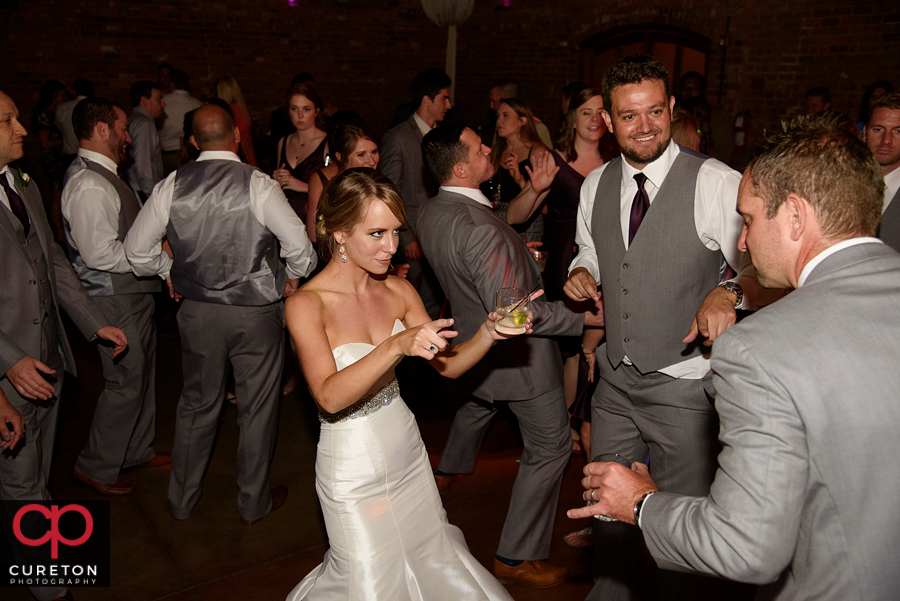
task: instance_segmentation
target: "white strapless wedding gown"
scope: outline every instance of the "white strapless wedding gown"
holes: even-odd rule
[[[401,398],[395,380],[391,384],[349,408],[352,415],[334,423],[322,422],[316,462],[316,486],[326,525],[330,546],[321,564],[307,575],[288,596],[286,601],[513,601],[507,591],[469,552],[461,530],[448,523],[415,419]],[[349,343],[332,350],[339,371],[368,354],[375,347],[365,343]],[[392,335],[404,330],[401,320],[396,320]]]

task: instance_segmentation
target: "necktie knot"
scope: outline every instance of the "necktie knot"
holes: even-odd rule
[[[647,180],[647,176],[641,172],[639,172],[634,175],[634,178],[637,184],[639,189],[644,189],[644,185]]]

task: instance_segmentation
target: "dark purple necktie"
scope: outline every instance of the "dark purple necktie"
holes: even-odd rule
[[[648,177],[642,173],[636,173],[634,178],[638,186],[638,190],[633,201],[630,214],[629,227],[629,246],[630,246],[650,205],[649,197],[644,185]]]
[[[30,233],[30,224],[27,212],[23,201],[15,191],[9,184],[6,174],[0,174],[0,185],[4,190],[9,201],[10,207],[14,215],[18,218],[22,225],[26,236]]]

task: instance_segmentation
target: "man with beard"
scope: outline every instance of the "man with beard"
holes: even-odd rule
[[[589,174],[582,186],[576,234],[579,249],[564,289],[576,301],[599,297],[598,284],[603,284],[607,343],[597,351],[600,381],[592,402],[592,446],[595,454],[617,454],[631,461],[642,461],[649,455],[650,472],[661,490],[700,496],[708,494],[716,466],[718,420],[713,406],[707,347],[736,321],[736,309],[755,305],[758,285],[737,243],[743,224],[735,209],[740,175],[724,164],[671,143],[671,111],[675,101],[669,90],[669,75],[664,65],[650,56],[634,55],[619,59],[603,77],[604,119],[622,149],[622,155]],[[595,521],[595,587],[588,599],[632,598],[642,587],[655,587],[668,598],[694,598],[695,579],[667,572],[647,579],[652,564],[640,562],[639,533],[621,523]],[[722,258],[741,276],[720,284]]]
[[[864,131],[864,141],[881,167],[885,185],[882,220],[879,235],[881,239],[896,250],[900,251],[900,93],[894,92],[880,96],[872,105],[869,120]]]
[[[73,124],[79,140],[78,154],[67,172],[62,198],[62,210],[69,258],[88,293],[109,319],[126,333],[130,343],[128,351],[115,359],[109,347],[99,347],[106,385],[97,402],[88,441],[75,464],[74,478],[103,495],[126,495],[133,491],[134,483],[120,476],[120,469],[136,467],[158,467],[170,464],[170,453],[156,453],[151,445],[155,435],[155,374],[156,336],[153,318],[154,302],[151,294],[160,289],[159,279],[136,277],[125,255],[124,239],[140,208],[134,192],[117,174],[118,165],[126,158],[126,148],[131,141],[128,131],[128,121],[123,109],[108,100],[94,97],[83,100],[73,111]]]

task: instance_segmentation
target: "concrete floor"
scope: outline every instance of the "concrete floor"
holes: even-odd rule
[[[236,502],[236,410],[230,404],[224,410],[217,443],[204,483],[203,497],[188,520],[178,521],[171,516],[166,500],[169,472],[168,468],[140,469],[126,475],[137,483],[137,490],[130,496],[111,499],[112,587],[71,589],[77,601],[135,600],[200,601],[282,601],[295,584],[321,561],[328,544],[314,486],[314,466],[318,428],[314,405],[303,385],[296,392],[282,398],[278,440],[271,470],[271,485],[288,484],[289,494],[285,506],[253,527],[240,525]],[[475,474],[458,482],[443,497],[450,522],[460,527],[474,556],[490,569],[505,516],[522,446],[513,417],[504,411],[487,436]],[[74,461],[86,440],[94,405],[102,386],[99,361],[95,350],[74,333],[79,379],[67,377],[50,485],[51,496],[60,500],[87,500],[104,498],[71,480]],[[565,474],[551,550],[551,561],[567,566],[573,574],[567,583],[547,589],[534,589],[520,585],[509,585],[509,593],[519,601],[583,600],[590,589],[590,549],[573,549],[562,541],[563,534],[587,525],[587,521],[573,522],[564,516],[566,509],[580,505],[580,480],[585,458],[574,454]],[[433,465],[437,464],[459,398],[429,366],[407,358],[399,371],[402,395],[416,415]],[[182,384],[180,343],[176,334],[160,336],[157,378],[157,450],[171,450],[175,408]],[[32,600],[25,588],[3,588],[0,597],[7,601]]]

